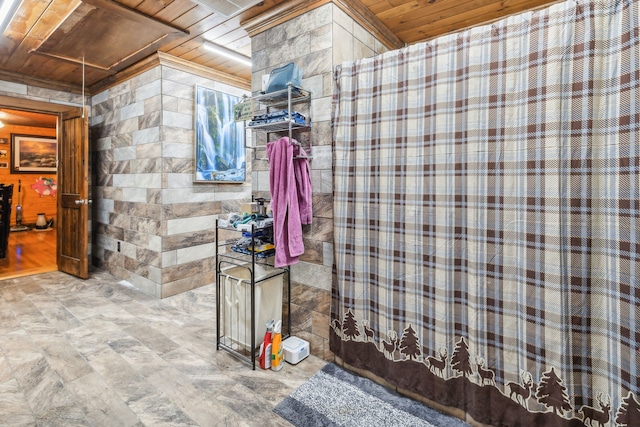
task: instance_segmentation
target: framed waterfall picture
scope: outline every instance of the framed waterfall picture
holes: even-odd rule
[[[245,130],[243,122],[234,122],[234,108],[241,98],[204,87],[196,85],[195,90],[195,169],[194,183],[241,183],[245,181],[246,171],[245,167],[246,157],[244,135]]]

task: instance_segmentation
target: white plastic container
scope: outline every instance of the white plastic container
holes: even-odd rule
[[[285,361],[291,364],[296,364],[308,356],[310,352],[309,347],[309,343],[306,341],[297,337],[292,336],[282,341],[282,346],[284,354]]]
[[[237,266],[231,266],[222,269],[220,276],[222,295],[224,303],[223,317],[222,321],[224,325],[223,330],[226,337],[248,349],[251,349],[251,277],[249,268]],[[259,347],[266,331],[266,322],[272,319],[276,321],[282,320],[283,279],[282,274],[259,281],[273,273],[259,265],[255,265],[255,311],[254,315],[255,337],[253,344],[255,348]]]

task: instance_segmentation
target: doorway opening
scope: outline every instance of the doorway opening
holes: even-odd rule
[[[57,261],[57,175],[55,153],[52,160],[51,150],[57,150],[58,126],[58,115],[49,113],[9,107],[0,107],[0,121],[4,126],[0,127],[0,184],[6,186],[13,185],[13,190],[10,217],[10,230],[8,237],[6,256],[0,259],[0,280],[31,275],[58,270]]]

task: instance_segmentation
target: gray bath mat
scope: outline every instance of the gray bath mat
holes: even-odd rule
[[[444,414],[386,388],[370,380],[353,374],[333,364],[328,364],[273,409],[276,413],[296,426],[377,426],[468,427],[468,424],[456,418]]]

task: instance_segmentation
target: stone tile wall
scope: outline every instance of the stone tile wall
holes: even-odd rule
[[[75,107],[83,107],[82,95],[63,91],[35,86],[3,80],[0,80],[0,95],[5,96],[36,101],[67,105]]]
[[[222,210],[223,202],[233,204],[251,198],[251,181],[241,184],[193,184],[194,149],[194,106],[195,84],[241,97],[246,91],[165,65],[159,65],[149,70],[94,96],[91,103],[94,111],[91,121],[96,197],[95,215],[96,235],[93,263],[102,269],[152,295],[162,298],[215,282],[215,221]]]
[[[329,360],[333,359],[328,340],[329,332],[333,255],[333,206],[331,105],[333,89],[333,68],[340,63],[381,53],[387,49],[367,31],[333,3],[328,3],[302,15],[253,36],[252,41],[253,74],[251,91],[256,95],[261,89],[262,76],[272,70],[289,62],[295,62],[303,71],[303,86],[312,92],[312,98],[310,111],[296,107],[296,111],[311,115],[313,125],[310,132],[298,132],[293,136],[305,146],[312,142],[311,170],[313,191],[313,223],[303,227],[305,252],[298,264],[291,267],[292,291],[292,333],[310,342],[312,354]],[[269,198],[269,163],[264,160],[257,160],[253,167],[253,195]],[[283,135],[254,132],[253,139],[258,147],[256,154],[257,159],[264,158],[264,144]]]

